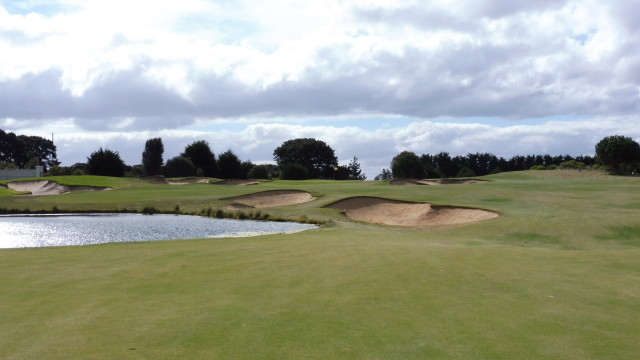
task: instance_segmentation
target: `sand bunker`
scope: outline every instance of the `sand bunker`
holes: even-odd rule
[[[459,225],[482,221],[498,217],[498,213],[477,209],[443,206],[432,206],[427,203],[420,203],[408,202],[372,197],[355,197],[339,201],[327,207],[344,211],[349,218],[356,220],[379,224],[388,225],[422,227],[427,227],[447,225]]]
[[[397,180],[391,180],[389,185],[439,185],[462,184],[469,184],[481,182],[485,182],[487,180],[471,179],[451,179],[431,180],[409,179],[399,179]]]
[[[170,185],[184,185],[198,183],[209,183],[209,178],[184,178],[186,179],[172,180],[166,180],[166,183]]]
[[[62,185],[56,182],[45,180],[36,180],[32,181],[21,181],[8,183],[8,188],[15,191],[26,192],[30,192],[32,196],[55,195],[64,194],[73,191],[100,191],[111,190],[111,188],[105,187],[77,186],[70,186]]]
[[[214,185],[225,185],[240,186],[257,185],[261,183],[257,181],[247,180],[242,180],[228,179],[218,182],[214,183]]]
[[[235,202],[237,204],[231,204],[226,208],[230,210],[236,210],[241,208],[240,206],[256,208],[263,208],[280,206],[291,205],[309,202],[316,199],[310,194],[304,191],[296,190],[275,190],[271,191],[267,191],[236,197],[221,199],[222,200]]]

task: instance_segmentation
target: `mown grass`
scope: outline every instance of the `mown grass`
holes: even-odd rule
[[[261,210],[290,219],[302,215],[332,222],[330,226],[304,233],[236,239],[204,239],[76,247],[0,250],[0,357],[7,359],[129,358],[134,359],[248,359],[414,359],[437,358],[474,359],[631,359],[640,353],[638,314],[640,310],[640,241],[639,228],[640,179],[578,173],[548,171],[489,175],[490,182],[464,185],[420,186],[392,186],[383,182],[277,181],[246,187],[199,184],[176,186],[144,183],[128,179],[103,179],[120,183],[111,191],[44,197],[15,197],[0,192],[0,208],[48,208],[97,210],[150,207],[188,211],[219,210],[227,204],[221,198],[274,189],[301,189],[320,197],[312,203]],[[365,195],[485,208],[500,212],[501,218],[465,226],[422,230],[380,226],[351,221],[337,211],[321,207],[344,197]]]

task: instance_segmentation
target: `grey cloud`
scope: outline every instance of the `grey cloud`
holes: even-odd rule
[[[481,32],[481,18],[499,18],[506,17],[521,13],[539,12],[551,9],[559,9],[566,5],[570,0],[539,0],[535,1],[525,0],[469,0],[460,11],[454,12],[429,6],[429,2],[424,2],[418,5],[390,9],[386,8],[358,8],[354,10],[355,16],[363,21],[378,24],[385,24],[391,26],[403,26],[410,25],[423,30],[454,30],[468,32]]]
[[[431,51],[408,47],[403,54],[377,53],[365,64],[345,59],[339,49],[327,48],[319,53],[316,66],[308,68],[297,81],[283,81],[262,89],[256,89],[236,80],[231,76],[193,75],[194,88],[188,100],[161,84],[146,77],[142,65],[130,70],[105,74],[102,80],[78,98],[61,89],[60,72],[53,70],[38,74],[28,74],[19,79],[0,82],[0,118],[29,119],[74,118],[78,128],[96,131],[142,130],[183,127],[192,123],[194,118],[271,117],[359,114],[393,114],[424,118],[443,116],[460,117],[496,116],[516,119],[561,114],[578,114],[587,115],[613,113],[621,114],[637,111],[640,98],[636,89],[638,61],[632,58],[618,68],[608,69],[563,51],[561,40],[542,47],[520,43],[499,45],[466,43]],[[551,55],[560,54],[554,68],[538,71],[533,65],[540,52]]]
[[[538,0],[534,1],[526,0],[471,0],[469,3],[470,7],[473,11],[472,15],[479,16],[484,16],[494,18],[503,17],[524,12],[531,12],[542,11],[550,9],[557,9],[562,7],[570,1],[568,0]]]
[[[640,8],[639,4],[635,1],[614,1],[607,3],[611,8],[612,15],[616,18],[621,25],[630,33],[636,35],[640,35],[640,22],[637,20],[640,19]]]
[[[69,93],[62,90],[59,79],[61,74],[53,69],[39,74],[27,74],[16,80],[6,80],[0,82],[0,118],[34,119],[53,118],[64,117],[73,114],[73,100]]]
[[[456,17],[449,13],[419,6],[391,9],[372,8],[362,9],[356,9],[354,13],[356,17],[366,22],[389,25],[390,26],[403,26],[410,25],[417,28],[425,30],[448,30],[475,31],[479,29],[480,24],[477,20],[473,20]]]

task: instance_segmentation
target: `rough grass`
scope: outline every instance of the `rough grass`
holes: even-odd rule
[[[640,179],[571,172],[538,171],[487,176],[489,183],[437,186],[390,186],[383,182],[276,181],[248,187],[219,187],[203,184],[176,186],[143,183],[126,179],[103,179],[121,183],[111,192],[74,193],[60,196],[21,198],[0,192],[0,208],[106,209],[155,207],[198,211],[211,208],[213,213],[226,205],[220,198],[273,189],[301,189],[320,197],[315,202],[266,210],[271,214],[295,219],[301,215],[333,221],[323,229],[295,234],[238,239],[188,240],[57,248],[0,250],[0,357],[6,359],[130,358],[163,359],[249,359],[414,359],[437,358],[474,359],[630,359],[640,354],[638,313],[640,293],[639,228]],[[335,211],[321,206],[345,197],[365,195],[492,209],[503,214],[499,219],[460,227],[446,227],[428,231],[373,225],[352,221]]]

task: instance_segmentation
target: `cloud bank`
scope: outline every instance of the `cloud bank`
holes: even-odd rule
[[[225,131],[243,141],[243,149],[270,147],[269,151],[294,134],[315,134],[347,153],[372,153],[370,159],[390,158],[396,150],[471,152],[494,149],[494,153],[556,152],[569,153],[592,148],[594,139],[622,130],[626,136],[638,137],[637,115],[640,105],[640,8],[629,1],[563,0],[523,1],[501,0],[381,1],[371,0],[302,2],[290,0],[259,1],[239,0],[234,2],[197,0],[174,1],[72,0],[19,2],[0,0],[0,127],[14,131],[53,132],[64,118],[64,134],[59,140],[88,138],[117,139],[128,145],[126,134],[144,134],[179,139],[194,130],[214,144]],[[350,119],[389,118],[390,129],[357,128]],[[571,119],[567,121],[537,121],[537,126],[518,123],[541,118]],[[407,129],[392,125],[397,118],[410,120]],[[317,118],[341,120],[342,125],[313,122]],[[242,128],[221,129],[218,125],[221,121]],[[502,120],[502,124],[482,122],[486,118]],[[383,141],[385,152],[370,144]],[[563,141],[549,135],[553,134],[575,140]],[[227,146],[223,135],[218,142]]]

